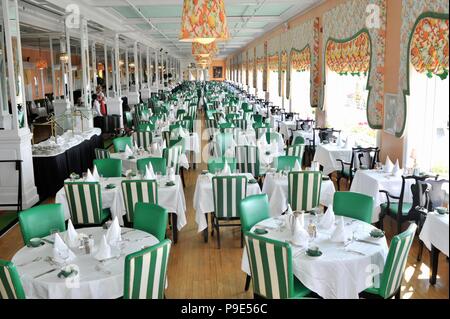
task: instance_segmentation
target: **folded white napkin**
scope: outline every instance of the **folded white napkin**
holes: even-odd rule
[[[174,182],[175,182],[176,179],[175,168],[171,167],[173,168],[169,168],[169,176],[168,174],[169,181]]]
[[[130,145],[126,145],[125,150],[125,155],[128,157],[133,155],[133,152],[129,146]]]
[[[392,162],[389,157],[388,155],[387,157],[384,168],[384,172],[387,173],[391,173],[393,169],[393,165],[394,166]]]
[[[292,171],[295,172],[300,172],[302,170],[301,167],[301,166],[298,160],[296,160],[295,165]]]
[[[343,143],[342,144],[342,140],[341,135],[338,136],[337,145],[341,147]]]
[[[330,205],[321,220],[319,226],[324,229],[329,229],[334,225],[335,219],[335,214],[332,205]]]
[[[228,160],[225,160],[224,167],[221,173],[222,176],[230,176],[231,174],[231,170],[229,165],[227,161]]]
[[[95,182],[97,181],[92,174],[90,170],[91,169],[88,169],[87,174],[86,180],[84,181],[89,182]]]
[[[301,218],[296,216],[295,221],[294,228],[293,232],[292,241],[294,244],[302,246],[306,246],[308,245],[309,237],[308,232],[304,229],[304,225],[301,222]]]
[[[397,176],[402,174],[402,171],[400,167],[399,161],[398,158],[392,170],[392,174]]]
[[[350,138],[352,137],[347,137],[344,147],[346,149],[350,148],[352,147],[354,143],[352,139]]]
[[[159,147],[159,144],[157,143],[152,143],[151,148],[152,155],[153,153],[154,155],[157,151]]]
[[[94,257],[98,260],[102,260],[112,258],[111,247],[108,245],[107,240],[105,235],[103,235],[99,246],[97,251]]]
[[[100,179],[100,178],[96,165],[94,165],[93,176],[96,181],[99,181]]]
[[[179,134],[179,135],[181,138],[185,138],[189,137],[189,135],[188,131],[183,128],[181,128]]]
[[[156,178],[153,167],[151,163],[147,163],[149,164],[146,167],[146,172],[144,178],[146,180],[155,180]]]
[[[53,250],[53,256],[56,262],[60,263],[64,263],[69,262],[75,259],[76,257],[75,255],[64,242],[61,238],[59,234],[55,234]]]
[[[118,221],[117,217],[114,217],[113,221],[107,231],[106,235],[107,243],[112,246],[117,246],[117,245],[121,240],[121,228]]]
[[[139,148],[136,141],[134,143],[134,149],[136,150],[140,149]]]
[[[69,247],[74,248],[78,248],[80,244],[79,239],[78,233],[76,231],[72,223],[71,219],[69,219],[68,224],[66,236]]]
[[[346,242],[347,240],[347,236],[346,232],[344,219],[342,215],[338,220],[338,224],[336,227],[336,228],[331,236],[330,240],[333,242]]]
[[[219,124],[225,124],[226,122],[226,121],[222,116],[219,120]]]

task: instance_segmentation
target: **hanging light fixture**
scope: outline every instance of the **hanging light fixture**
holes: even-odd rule
[[[229,33],[227,25],[227,20],[225,12],[224,0],[184,0],[182,19],[182,23],[180,35],[180,41],[185,42],[196,42],[204,44],[209,44],[215,41],[225,41],[229,39]]]
[[[67,53],[66,52],[62,52],[60,55],[60,61],[63,63],[67,64],[69,60],[69,57]]]
[[[216,42],[214,42],[210,44],[203,44],[194,42],[193,44],[192,42],[192,55],[194,56],[207,57],[214,56],[217,52],[218,51]]]
[[[39,59],[37,63],[36,64],[36,68],[39,70],[47,69],[48,65],[47,61],[41,58],[41,53],[40,38],[39,40]]]

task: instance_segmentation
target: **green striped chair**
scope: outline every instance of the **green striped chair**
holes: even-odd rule
[[[244,111],[243,115],[243,119],[247,121],[250,121],[253,117],[253,111]]]
[[[243,119],[235,119],[233,122],[234,126],[241,129],[242,130],[247,130],[247,120]]]
[[[126,127],[130,130],[132,129],[133,125],[133,117],[131,113],[132,112],[126,112],[124,113],[125,117],[125,121]]]
[[[165,240],[158,244],[126,256],[125,260],[124,291],[124,299],[163,299],[165,290],[167,269],[171,245],[171,240]]]
[[[236,146],[235,150],[237,165],[238,169],[240,173],[249,173],[253,175],[256,179],[260,177],[260,165],[259,152],[257,146],[250,146]]]
[[[183,120],[184,118],[187,114],[186,115],[186,110],[182,109],[181,109],[177,110],[177,112],[176,117],[178,121]]]
[[[303,145],[305,144],[305,140],[304,137],[300,136],[296,136],[292,144],[293,145]]]
[[[386,299],[394,297],[397,299],[401,299],[401,283],[403,279],[406,265],[411,246],[413,242],[417,227],[413,222],[406,231],[394,237],[390,244],[389,251],[383,271],[379,278],[378,284],[366,290],[360,294],[361,297]]]
[[[236,162],[235,158],[229,158],[222,157],[218,158],[212,158],[208,159],[208,161],[207,165],[209,173],[214,174],[218,171],[222,171],[224,169],[225,161],[226,161],[230,168],[232,173],[236,173]]]
[[[233,140],[234,142],[233,134],[229,133],[219,133],[221,134],[216,135],[215,140],[215,149],[214,147],[215,152],[214,156],[217,157],[221,157],[225,156],[225,152],[230,148],[233,147]]]
[[[206,121],[206,125],[208,132],[209,139],[212,140],[215,135],[219,131],[218,126],[218,124],[216,120],[212,119],[207,119]]]
[[[175,145],[170,147],[163,150],[163,158],[165,158],[166,162],[166,168],[174,168],[175,170],[175,174],[179,175],[180,173],[180,159],[183,151],[183,147],[180,145]]]
[[[15,266],[12,262],[3,260],[0,259],[0,299],[26,299],[25,293],[17,270]]]
[[[146,232],[156,237],[160,241],[164,240],[168,223],[168,213],[166,209],[160,206],[151,203],[137,202],[135,206],[135,210],[133,228]]]
[[[49,204],[45,205],[41,205],[30,208],[19,213],[19,223],[24,243],[27,246],[32,238],[42,238],[50,235],[51,229],[57,229],[62,232],[66,230],[64,212],[62,204]]]
[[[363,221],[370,224],[372,223],[372,216],[374,205],[374,201],[373,197],[363,194],[352,192],[335,192],[333,200],[333,209],[336,215],[344,216],[347,217]]]
[[[247,191],[247,178],[244,176],[216,176],[212,178],[213,190],[214,206],[215,210],[213,214],[213,235],[216,228],[217,232],[217,237],[218,247],[220,250],[220,227],[234,227],[238,226],[241,227],[241,224],[220,224],[220,221],[233,221],[240,220],[239,209],[240,202],[246,197]],[[242,242],[242,236],[241,238],[241,244]]]
[[[147,121],[139,120],[137,125],[136,128],[137,131],[142,131],[140,132],[148,131],[152,132],[156,130],[156,125],[155,123],[151,121]]]
[[[122,175],[122,160],[120,159],[116,159],[109,158],[105,159],[96,159],[93,163],[96,168],[97,166],[98,174],[106,178],[119,177],[123,176]]]
[[[127,215],[127,219],[130,224],[132,224],[134,220],[134,211],[136,203],[139,202],[158,204],[158,196],[157,181],[153,180],[124,180],[121,184]]]
[[[139,172],[141,172],[145,173],[147,167],[149,163],[151,163],[155,174],[159,173],[162,175],[166,175],[166,159],[163,157],[159,158],[155,157],[147,157],[149,158],[145,158],[137,160],[137,168]]]
[[[269,127],[258,127],[256,128],[255,129],[256,135],[256,139],[258,140],[264,136],[267,138],[266,134],[272,132],[272,129]]]
[[[310,211],[319,206],[320,204],[320,196],[322,181],[322,176],[321,172],[303,171],[305,172],[290,172],[288,176],[288,201],[294,211]]]
[[[298,162],[298,157],[294,156],[279,156],[276,160],[276,166],[278,171],[282,171],[287,169],[292,170],[295,166],[297,160]]]
[[[298,298],[303,298],[311,293],[299,280],[294,277],[292,268],[292,252],[289,243],[273,240],[247,232],[245,234],[245,242],[252,276],[253,288],[255,298],[279,299]]]
[[[259,114],[254,114],[253,117],[255,124],[255,125],[259,125],[261,126],[263,122],[263,116]]]
[[[136,143],[138,147],[141,147],[148,151],[151,149],[152,142],[153,138],[152,131],[146,131],[148,130],[143,131],[139,130],[133,134],[133,138]]]
[[[100,225],[110,218],[110,213],[109,209],[102,209],[101,185],[97,182],[65,182],[64,187],[73,224],[78,226],[95,225]]]
[[[120,152],[124,152],[127,144],[131,149],[133,146],[132,141],[132,137],[128,136],[124,136],[126,137],[120,137],[113,139],[113,144],[115,153]]]
[[[291,146],[286,149],[286,156],[294,156],[298,158],[299,159],[299,163],[302,164],[305,149],[305,145],[303,144],[298,144],[300,145],[295,145]]]
[[[110,152],[106,149],[95,148],[95,158],[98,159],[106,159],[110,158]]]

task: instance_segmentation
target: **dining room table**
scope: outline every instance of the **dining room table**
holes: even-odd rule
[[[88,254],[83,246],[70,248],[76,257],[69,262],[61,262],[53,257],[53,234],[43,238],[39,247],[22,247],[13,257],[11,261],[15,264],[27,299],[115,299],[123,297],[125,260],[126,256],[147,247],[153,246],[159,242],[157,238],[150,234],[136,229],[121,228],[121,240],[116,246],[111,247],[112,257],[104,260],[97,260],[96,255],[100,242],[107,230],[101,227],[90,227],[77,230],[78,234],[86,236],[92,235],[94,242],[93,250]],[[62,269],[68,265],[74,271],[67,277],[60,275]],[[66,232],[59,233],[63,241],[66,236]]]
[[[346,242],[335,242],[330,239],[336,227],[336,224],[328,229],[321,228],[320,221],[323,216],[317,215],[305,214],[305,230],[310,222],[317,224],[317,237],[311,237],[306,245],[297,245],[293,243],[292,232],[287,225],[285,216],[272,217],[259,223],[252,227],[251,232],[258,228],[266,230],[267,234],[260,236],[274,240],[289,243],[292,251],[292,260],[293,274],[304,286],[324,299],[359,299],[359,294],[379,281],[379,276],[383,271],[388,252],[388,245],[385,237],[376,239],[371,237],[370,233],[376,227],[361,221],[344,217],[345,230],[348,235]],[[244,248],[241,266],[242,271],[250,276],[251,272],[246,248]],[[307,249],[314,246],[319,248],[322,255],[313,257],[306,253]]]

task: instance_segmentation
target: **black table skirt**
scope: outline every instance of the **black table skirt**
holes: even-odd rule
[[[103,139],[101,135],[99,136],[95,135],[89,140],[87,140],[59,155],[50,157],[33,157],[33,161],[35,182],[40,199],[40,200],[44,200],[51,196],[55,196],[58,191],[64,186],[64,181],[74,172],[80,175],[88,169],[93,167],[93,161],[95,158],[94,148],[103,148]]]

